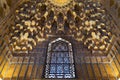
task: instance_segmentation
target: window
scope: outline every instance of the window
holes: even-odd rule
[[[59,38],[49,44],[48,49],[47,58],[45,72],[45,78],[75,78],[75,70],[74,65],[73,54],[72,47],[71,43],[70,43],[67,41],[61,38]]]

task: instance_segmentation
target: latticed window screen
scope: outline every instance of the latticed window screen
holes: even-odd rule
[[[74,65],[73,54],[72,47],[71,43],[70,43],[67,41],[63,39],[59,38],[49,44],[48,49],[46,66],[45,73],[45,78],[75,78],[75,72]]]

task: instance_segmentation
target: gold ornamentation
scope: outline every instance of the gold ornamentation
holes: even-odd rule
[[[60,7],[64,6],[70,3],[72,0],[49,0],[52,4]]]

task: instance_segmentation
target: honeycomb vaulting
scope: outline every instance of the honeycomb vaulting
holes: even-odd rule
[[[88,49],[93,51],[93,52],[97,51],[102,52],[104,51],[105,52],[109,50],[110,43],[113,41],[113,36],[111,31],[110,31],[112,27],[115,24],[111,23],[111,19],[112,20],[108,13],[106,11],[99,2],[94,2],[90,0],[67,0],[63,1],[57,0],[50,1],[52,0],[31,0],[33,1],[28,1],[20,5],[19,6],[16,10],[14,14],[15,18],[14,24],[10,26],[10,48],[11,48],[13,52],[19,52],[21,51],[25,53],[28,53],[28,50],[32,50],[34,46],[36,46],[37,43],[42,41],[46,39],[51,35],[68,35],[68,34],[74,37],[77,41],[81,41]]]

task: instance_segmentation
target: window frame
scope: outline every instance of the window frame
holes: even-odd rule
[[[73,78],[71,79],[75,78],[75,68],[73,54],[72,48],[72,44],[68,41],[65,40],[61,38],[59,38],[55,40],[50,43],[49,43],[48,47],[47,56],[45,67],[45,72],[44,77],[49,79],[62,79],[63,78],[68,79]],[[68,54],[68,57],[70,62],[68,63],[64,63],[64,60],[63,63],[60,63],[58,61],[58,64],[56,59],[56,63],[52,63],[51,60],[51,59],[53,52],[54,52],[56,51],[52,51],[52,45],[58,43],[56,42],[60,43],[58,42],[60,41],[64,43],[68,45],[67,46],[68,50],[66,51],[59,51],[57,52],[62,52],[63,56],[65,54],[63,53]],[[50,66],[54,64],[56,66],[60,65],[61,64],[62,64],[63,68],[62,66],[63,70],[66,66],[69,66],[69,73],[64,73],[65,71],[64,69],[62,74],[61,72],[62,77],[60,78],[60,73],[57,73],[57,70],[56,73],[50,73],[50,69],[51,67]],[[50,77],[51,74],[52,76],[52,74],[56,77]],[[54,68],[58,70],[58,67]],[[66,58],[66,56],[62,57],[65,58]],[[55,54],[57,54],[56,52]],[[65,77],[66,76],[68,77]]]

